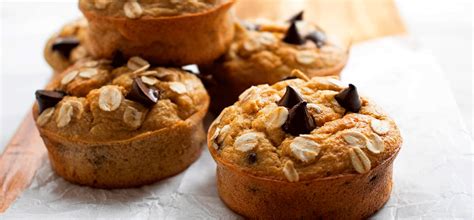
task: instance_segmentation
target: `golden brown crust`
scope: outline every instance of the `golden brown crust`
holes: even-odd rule
[[[394,154],[401,145],[402,141],[398,127],[393,120],[389,117],[376,105],[365,97],[361,97],[362,106],[358,113],[347,113],[334,98],[336,94],[344,88],[340,86],[340,81],[324,77],[315,77],[308,81],[298,79],[282,81],[271,86],[263,85],[252,87],[244,92],[235,104],[225,109],[209,128],[208,138],[216,143],[214,147],[216,154],[225,161],[240,166],[247,172],[273,179],[283,180],[287,179],[283,169],[286,162],[291,161],[299,175],[299,180],[304,180],[358,172],[351,160],[351,149],[356,147],[362,149],[363,153],[374,167],[381,163]],[[287,86],[291,86],[299,92],[308,105],[315,106],[308,111],[314,119],[317,127],[308,134],[294,136],[283,131],[276,115],[280,109],[286,109],[276,104],[285,92]],[[238,147],[237,140],[248,133],[259,134],[257,146],[250,150],[243,151]],[[313,156],[305,156],[309,153],[291,145],[302,139],[310,141],[311,149],[315,148]],[[249,163],[246,157],[251,152],[256,153],[258,159],[256,163]],[[383,125],[384,132],[377,133],[372,126],[375,123]],[[374,146],[381,147],[380,152],[374,152]],[[283,120],[288,117],[282,114]],[[300,146],[305,150],[307,146]]]
[[[144,60],[136,57],[129,60],[126,66],[112,67],[109,60],[82,60],[62,73],[56,75],[47,87],[48,90],[61,90],[68,94],[54,106],[49,106],[40,114],[38,105],[33,106],[33,114],[38,128],[48,150],[53,169],[61,176],[74,183],[102,188],[116,188],[133,187],[154,182],[182,171],[199,157],[202,144],[206,141],[202,122],[209,105],[209,98],[203,86],[197,77],[180,69],[152,67]],[[127,95],[134,92],[132,84],[138,78],[150,89],[158,89],[159,99],[155,104],[150,105]]]
[[[200,68],[203,73],[212,75],[214,81],[213,85],[208,87],[209,92],[213,100],[211,104],[211,110],[217,112],[230,105],[235,102],[239,94],[252,85],[267,84],[272,84],[290,77],[292,69],[298,69],[304,72],[310,77],[319,76],[330,76],[339,77],[339,74],[346,65],[349,53],[346,45],[333,38],[329,38],[325,45],[319,48],[312,42],[309,41],[302,45],[294,45],[283,42],[282,39],[288,26],[278,24],[270,25],[260,25],[258,30],[248,30],[236,23],[236,35],[227,53],[217,60],[210,64],[201,65]],[[303,22],[307,26],[309,30],[318,29],[315,25]]]
[[[141,11],[140,16],[146,16],[161,17],[174,16],[202,12],[208,10],[222,3],[224,1],[216,0],[145,0],[135,1],[137,2]],[[122,0],[123,1],[103,0],[80,0],[79,3],[82,8],[87,8],[88,10],[92,10],[103,15],[112,16],[127,16],[131,11],[125,8],[128,1]]]
[[[161,65],[180,65],[209,62],[216,58],[226,51],[234,35],[232,16],[227,12],[235,1],[229,1],[209,10],[203,12],[179,16],[167,17],[151,17],[147,16],[136,19],[132,19],[121,17],[104,16],[81,7],[81,9],[89,21],[90,29],[89,33],[86,38],[86,46],[95,57],[111,57],[115,52],[120,51],[127,57],[139,55],[153,63]]]
[[[381,208],[389,198],[392,186],[392,164],[400,149],[402,141],[399,130],[394,122],[372,102],[365,97],[361,97],[362,107],[358,113],[347,113],[333,97],[345,87],[340,81],[325,77],[315,77],[307,81],[299,79],[282,81],[271,86],[263,85],[252,87],[244,92],[233,106],[226,108],[210,127],[207,138],[208,148],[217,165],[217,181],[219,195],[226,205],[238,213],[249,218],[272,219],[355,219],[367,218]],[[287,86],[292,86],[308,104],[309,112],[318,126],[309,133],[294,136],[283,131],[281,127],[288,114],[285,107],[275,105],[283,95]]]
[[[49,153],[49,157],[56,173],[72,183],[107,189],[133,187],[151,183],[176,174],[185,169],[199,157],[205,137],[202,120],[206,113],[206,109],[202,109],[186,120],[171,127],[145,133],[126,140],[105,142],[83,142],[62,137],[51,131],[38,127]],[[38,114],[37,105],[32,109],[36,119]]]
[[[251,219],[365,219],[373,214],[385,204],[389,198],[392,188],[392,177],[393,161],[398,152],[397,152],[381,164],[367,173],[363,174],[349,174],[292,183],[254,176],[242,171],[238,168],[221,160],[213,154],[214,158],[217,162],[217,184],[219,195],[227,206],[239,214]]]

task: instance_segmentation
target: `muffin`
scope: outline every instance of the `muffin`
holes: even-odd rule
[[[178,173],[185,169],[198,158],[205,142],[205,134],[202,122],[209,104],[209,98],[200,80],[194,75],[180,69],[156,67],[151,67],[147,61],[139,57],[132,57],[129,61],[118,58],[112,60],[82,60],[55,77],[45,90],[36,91],[37,103],[33,108],[33,113],[37,126],[47,148],[52,166],[58,175],[73,183],[101,188],[116,188],[133,187],[151,183]]]
[[[211,126],[208,133],[208,148],[217,165],[217,186],[220,197],[229,208],[246,217],[266,219],[360,219],[368,217],[381,208],[388,199],[392,188],[392,164],[403,142],[399,130],[393,120],[370,100],[359,96],[354,85],[346,86],[336,79],[328,77],[315,77],[311,79],[294,79],[282,81],[271,86],[267,85],[253,86],[240,95],[238,103],[224,109]]]
[[[86,46],[95,57],[107,58],[119,51],[127,57],[138,55],[152,63],[162,65],[170,65],[174,66],[209,62],[218,57],[226,51],[234,35],[233,18],[228,11],[235,0],[183,0],[179,1],[169,0],[128,0],[122,1],[100,0],[80,0],[79,7],[89,21],[90,27],[86,39]]]
[[[284,79],[295,77],[290,73],[294,69],[298,69],[306,73],[309,77],[320,76],[338,76],[345,65],[348,57],[348,46],[334,38],[330,38],[317,26],[302,20],[302,13],[285,23],[272,22],[261,20],[254,23],[246,22],[236,23],[236,34],[228,52],[213,63],[199,66],[203,74],[211,74],[216,86],[208,88],[212,99],[211,110],[219,111],[235,102],[239,94],[252,85],[267,84],[272,84]]]
[[[59,73],[63,71],[79,60],[90,56],[90,55],[85,48],[82,43],[84,41],[87,31],[87,19],[82,18],[75,21],[69,23],[64,26],[59,32],[55,34],[48,40],[46,45],[44,49],[44,56],[46,61],[53,69],[55,73]]]

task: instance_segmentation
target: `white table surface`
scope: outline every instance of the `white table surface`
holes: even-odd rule
[[[51,72],[42,55],[43,46],[48,37],[66,22],[80,16],[75,0],[29,0],[0,0],[0,52],[0,116],[1,120],[0,129],[0,150],[1,152],[34,101],[34,91],[46,83]],[[468,0],[441,1],[437,0],[397,0],[402,15],[411,33],[417,41],[417,46],[431,50],[444,71],[446,80],[446,86],[451,87],[462,116],[470,132],[472,128],[472,27],[471,15],[472,2]]]

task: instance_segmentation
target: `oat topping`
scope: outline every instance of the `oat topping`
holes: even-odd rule
[[[68,84],[75,79],[75,78],[78,74],[79,72],[77,70],[73,70],[75,71],[72,71],[67,74],[62,78],[61,83],[62,85],[66,85]]]
[[[287,119],[289,114],[288,109],[284,107],[277,107],[267,116],[266,125],[267,128],[270,129],[274,129],[281,128],[281,126],[283,126]]]
[[[339,80],[332,78],[328,78],[327,81],[333,85],[337,86],[339,88],[345,88],[349,86],[345,83]]]
[[[115,58],[109,61],[105,60],[85,60],[77,63],[70,67],[69,72],[62,72],[49,83],[46,90],[37,90],[35,94],[38,105],[34,107],[39,111],[34,111],[38,127],[55,132],[62,136],[74,139],[85,138],[92,141],[114,140],[124,140],[148,132],[152,132],[184,123],[192,116],[199,112],[199,118],[207,107],[209,98],[202,84],[196,76],[176,68],[154,67],[148,71],[141,72],[136,74],[129,68],[141,68],[150,64],[139,58],[123,59],[119,62]],[[170,83],[177,84],[180,89],[184,88],[186,92],[182,94],[178,94],[169,88]],[[158,73],[166,73],[167,77],[163,79],[159,79],[153,75]],[[41,114],[48,108],[55,108],[51,116],[47,114]],[[66,87],[63,83],[65,78],[71,81]]]
[[[309,81],[310,79],[306,74],[301,71],[297,69],[296,69],[291,72],[291,76],[293,76],[297,78],[301,79],[305,81]]]
[[[62,104],[59,110],[56,120],[57,126],[60,128],[67,126],[70,122],[72,118],[74,111],[73,106],[70,102],[66,102]]]
[[[299,175],[297,171],[294,166],[293,162],[291,161],[286,161],[283,168],[283,172],[286,177],[288,181],[293,182],[298,182],[299,180]]]
[[[246,51],[251,52],[257,50],[261,47],[261,43],[255,39],[250,39],[248,40],[243,43],[243,47]]]
[[[368,138],[363,134],[359,132],[353,131],[345,131],[341,136],[343,137],[346,142],[354,147],[364,148],[371,144]]]
[[[389,132],[390,130],[390,126],[389,122],[383,120],[373,119],[370,124],[371,127],[373,131],[380,135],[383,135]]]
[[[124,8],[123,9],[126,16],[131,19],[136,19],[142,16],[143,10],[140,4],[135,0],[127,0],[129,1],[124,4]]]
[[[56,108],[52,107],[45,110],[39,115],[37,119],[37,123],[39,126],[43,126],[47,123],[48,123],[51,117],[54,113],[55,109]]]
[[[334,97],[345,89],[328,82],[328,78],[313,77],[308,82],[301,79],[293,79],[285,80],[271,86],[265,85],[255,86],[245,91],[234,105],[225,109],[211,127],[211,132],[229,128],[232,132],[232,136],[224,141],[216,133],[213,138],[220,140],[218,157],[229,162],[234,163],[246,171],[256,175],[288,181],[306,180],[318,177],[327,177],[342,174],[364,173],[378,166],[398,151],[401,141],[398,130],[391,119],[387,116],[378,114],[376,105],[366,98],[357,96],[360,102],[362,111],[358,112],[349,112],[340,106]],[[382,118],[391,126],[389,132],[381,135],[374,131],[373,124],[377,124],[376,118]],[[248,158],[250,153],[255,153],[258,157],[258,163],[249,163]],[[311,116],[317,126],[306,129],[302,131]],[[285,128],[289,120],[295,132],[291,133],[291,129]],[[256,111],[247,111],[250,105]],[[309,114],[305,115],[304,106]],[[275,95],[281,97],[269,99]]]
[[[156,78],[148,76],[142,76],[141,79],[143,82],[144,83],[151,86],[155,85],[158,81]]]
[[[171,82],[169,85],[171,90],[179,94],[185,94],[187,92],[187,88],[186,87],[183,83],[177,82]]]
[[[316,53],[315,53],[312,51],[301,51],[296,54],[296,59],[298,63],[305,65],[309,65],[316,61],[317,57]]]
[[[97,9],[103,9],[107,8],[107,6],[113,1],[111,0],[95,0],[94,5]]]
[[[130,58],[127,64],[127,67],[131,70],[135,72],[139,72],[144,71],[150,67],[150,66],[149,62],[145,60],[140,57],[135,56],[135,57]]]
[[[258,144],[258,141],[260,137],[262,134],[261,134],[254,132],[247,132],[249,133],[245,133],[235,139],[234,147],[238,150],[242,152],[246,152],[251,150],[255,148]]]
[[[90,69],[87,69],[80,71],[79,75],[80,77],[88,79],[93,77],[94,76],[98,74],[98,70],[93,68],[88,68]]]
[[[369,145],[367,145],[368,150],[375,154],[378,154],[384,151],[385,147],[385,145],[381,137],[376,134],[371,133],[369,137],[370,137],[371,144]]]
[[[212,135],[210,139],[212,143],[212,145],[217,151],[219,148],[219,146],[217,142],[216,143],[217,139],[218,135],[219,137],[220,132],[220,128],[216,128],[213,135]]]
[[[358,147],[354,147],[349,149],[349,152],[352,164],[355,170],[360,173],[364,173],[368,172],[371,168],[371,162],[365,153]]]
[[[87,10],[94,10],[102,15],[117,16],[125,16],[130,19],[137,19],[146,15],[158,17],[175,16],[201,12],[209,9],[222,2],[215,0],[114,0],[80,0],[81,8],[85,8]]]
[[[90,68],[97,67],[99,65],[99,61],[88,61],[83,64],[85,68],[86,67]]]
[[[295,157],[301,161],[306,163],[309,162],[313,161],[319,153],[320,149],[319,150],[319,146],[316,142],[305,137],[296,137],[290,145],[290,148],[293,155]]]
[[[124,122],[129,126],[134,129],[136,129],[141,126],[143,113],[134,108],[130,106],[127,106],[127,107],[125,110],[123,117]]]
[[[312,103],[308,103],[307,106],[307,107],[309,111],[313,111],[317,114],[323,113],[322,112],[321,107],[320,107],[316,104]]]
[[[277,39],[276,38],[272,33],[268,32],[261,32],[263,33],[258,38],[260,42],[261,43],[264,45],[270,46],[275,44],[277,43]]]
[[[113,86],[108,86],[101,88],[101,90],[99,98],[99,107],[104,111],[111,112],[109,111],[114,111],[120,106],[123,97],[121,92],[117,87]]]
[[[221,128],[220,132],[216,140],[219,144],[223,143],[225,139],[228,135],[231,128],[229,125],[225,125],[225,126]]]

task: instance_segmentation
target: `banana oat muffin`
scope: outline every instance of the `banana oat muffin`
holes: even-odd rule
[[[167,65],[181,65],[210,62],[224,53],[227,49],[234,35],[233,18],[228,11],[235,0],[125,0],[121,1],[101,0],[80,0],[79,7],[89,21],[90,27],[86,39],[86,46],[95,57],[107,58],[119,51],[127,57],[139,55],[154,64]]]
[[[64,72],[55,76],[47,88],[36,92],[37,102],[33,109],[38,128],[47,148],[53,168],[59,175],[71,182],[101,188],[115,188],[132,187],[150,183],[178,173],[190,165],[200,154],[202,144],[206,141],[202,122],[209,104],[209,98],[200,80],[195,76],[180,69],[153,67],[145,60],[139,57],[134,57],[127,61],[118,56],[113,61],[105,60],[82,60]]]
[[[392,164],[403,142],[395,122],[370,100],[359,96],[354,85],[346,86],[334,78],[322,77],[315,77],[310,80],[300,79],[285,80],[271,86],[265,85],[253,86],[240,95],[239,101],[224,110],[211,126],[208,135],[208,144],[210,152],[217,163],[217,182],[220,197],[231,209],[244,216],[251,218],[276,219],[359,219],[368,217],[381,208],[388,199],[392,188]]]
[[[87,32],[87,20],[83,18],[74,21],[67,24],[57,33],[50,38],[47,43],[44,49],[44,56],[49,65],[52,67],[55,73],[59,73],[63,71],[79,60],[90,56],[86,49],[81,43],[84,42],[85,36]]]
[[[227,53],[210,64],[200,66],[202,73],[212,75],[216,86],[208,88],[212,99],[211,106],[212,110],[219,111],[235,102],[239,94],[252,85],[271,84],[294,76],[290,74],[293,69],[298,69],[306,73],[309,77],[318,76],[338,76],[345,65],[348,57],[348,47],[334,38],[330,38],[317,26],[302,20],[302,13],[286,23],[281,23],[264,21],[236,23],[236,35]]]

